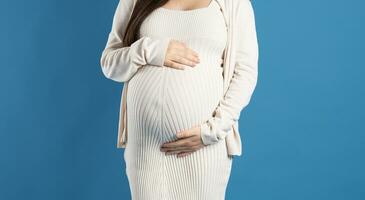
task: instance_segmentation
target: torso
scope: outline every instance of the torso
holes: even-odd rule
[[[227,155],[225,139],[214,145],[209,145],[190,155],[185,159],[178,159],[174,156],[167,156],[159,150],[159,146],[166,142],[176,140],[176,133],[202,123],[212,117],[214,111],[223,95],[223,75],[222,56],[226,45],[227,35],[225,22],[219,6],[216,2],[212,0],[208,7],[191,10],[174,10],[161,7],[153,11],[143,22],[140,28],[139,37],[147,36],[154,38],[170,37],[184,42],[199,54],[200,63],[193,67],[186,67],[185,71],[165,66],[158,66],[148,65],[141,67],[128,83],[127,107],[128,123],[128,144],[125,151],[124,157],[126,161],[130,183],[137,183],[141,177],[147,182],[160,184],[151,193],[145,192],[151,195],[159,191],[165,194],[167,189],[178,195],[203,195],[201,196],[191,196],[191,199],[224,199],[224,193],[230,172],[231,160]],[[170,186],[173,180],[179,180],[186,185],[191,185],[193,180],[203,190],[218,187],[213,191],[209,193],[194,194],[194,192],[186,194],[187,190],[194,190],[193,188],[175,187]],[[145,173],[139,177],[135,176],[136,170]],[[177,199],[172,196],[165,199]],[[206,168],[206,166],[216,166],[213,168]],[[192,160],[201,160],[196,163]]]

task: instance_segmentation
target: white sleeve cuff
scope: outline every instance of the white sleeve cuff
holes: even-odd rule
[[[217,139],[216,135],[212,134],[210,130],[210,128],[207,123],[204,123],[200,125],[201,131],[201,138],[204,145],[210,145],[218,142],[218,137]]]
[[[167,37],[166,38],[154,39],[150,41],[149,46],[151,48],[146,49],[145,53],[146,62],[149,64],[162,67],[164,64],[165,58],[167,51],[168,46],[171,38]]]
[[[220,140],[224,140],[227,135],[232,132],[233,126],[235,122],[235,120],[233,120],[221,112],[220,108],[219,106],[216,110],[215,115],[209,119],[204,123],[200,125],[201,131],[201,136],[202,142],[206,145],[214,144],[215,143],[219,142]]]

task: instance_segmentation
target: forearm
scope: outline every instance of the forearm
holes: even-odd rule
[[[149,37],[141,37],[130,46],[128,47],[122,47],[118,48],[111,45],[104,50],[100,61],[104,75],[108,78],[120,82],[125,82],[132,78],[139,68],[147,64],[159,66],[163,66],[164,60],[165,55],[169,40],[169,38],[157,39],[153,39]],[[119,41],[115,42],[119,44]]]
[[[224,96],[219,103],[212,117],[202,124],[201,125],[201,137],[205,145],[213,144],[225,138],[231,131],[232,127],[239,119],[241,111],[249,104],[257,83],[258,73],[258,46],[255,23],[254,12],[250,0],[245,0],[240,4],[238,17],[236,26],[238,31],[236,39],[238,43],[237,45],[235,57],[235,66],[232,79]]]
[[[125,34],[127,25],[134,7],[134,0],[120,0],[114,13],[112,25],[105,48],[102,53],[100,60],[100,64],[102,68],[102,71],[106,77],[118,82],[125,82],[131,79],[138,69],[144,65],[149,64],[159,66],[163,66],[165,54],[167,49],[170,38],[163,38],[159,39],[143,36],[129,46],[123,46],[123,38]]]

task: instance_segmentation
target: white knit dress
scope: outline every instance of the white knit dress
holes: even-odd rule
[[[126,166],[126,172],[130,186],[131,195],[133,200],[224,200],[226,189],[231,172],[232,158],[228,156],[224,140],[212,145],[208,145],[185,157],[177,158],[176,154],[168,155],[160,151],[160,147],[163,143],[176,140],[175,134],[180,131],[188,129],[200,124],[209,119],[223,96],[222,57],[227,38],[225,22],[219,6],[216,1],[212,0],[208,7],[200,8],[186,11],[169,9],[160,7],[152,12],[143,22],[140,29],[140,36],[158,37],[170,37],[184,42],[199,54],[200,63],[191,69],[188,65],[184,71],[164,66],[146,65],[140,68],[129,82],[127,99],[128,131],[128,142],[124,154]]]

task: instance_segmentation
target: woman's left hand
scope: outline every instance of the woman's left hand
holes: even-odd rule
[[[196,151],[205,146],[202,141],[201,137],[200,126],[198,125],[199,126],[194,126],[193,128],[179,132],[176,135],[178,139],[174,141],[165,143],[161,146],[160,150],[163,152],[167,155],[173,154],[177,154],[177,157],[181,157],[186,156]]]

